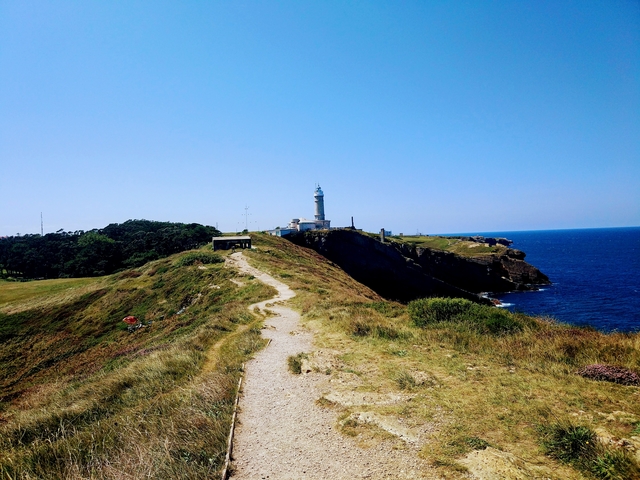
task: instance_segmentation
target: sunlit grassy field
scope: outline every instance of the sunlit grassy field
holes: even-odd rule
[[[478,256],[494,254],[504,254],[508,248],[499,244],[491,246],[487,244],[462,240],[457,238],[437,236],[391,236],[388,240],[400,243],[404,243],[423,248],[427,248],[446,251],[458,254],[464,256]]]
[[[640,336],[636,334],[603,334],[593,330],[571,327],[546,319],[504,313],[518,328],[492,334],[474,327],[473,323],[440,323],[418,327],[411,319],[405,305],[383,300],[367,288],[355,282],[337,267],[310,250],[302,249],[276,237],[264,237],[254,242],[259,248],[251,254],[251,260],[292,286],[299,294],[293,300],[302,313],[304,322],[317,333],[316,348],[334,353],[337,368],[328,373],[341,378],[345,373],[358,376],[352,387],[356,391],[398,395],[406,400],[389,405],[369,405],[366,410],[395,418],[418,429],[428,426],[432,434],[419,454],[438,467],[444,478],[459,478],[465,470],[459,462],[467,453],[487,445],[515,454],[533,465],[544,467],[550,478],[590,478],[589,474],[546,455],[541,445],[541,427],[563,421],[584,425],[614,442],[640,436],[640,388],[585,379],[575,373],[583,366],[596,363],[617,365],[640,371]],[[378,432],[374,426],[349,423],[344,433],[359,436],[364,444],[374,442]],[[334,405],[342,420],[362,408]]]
[[[262,319],[247,311],[247,305],[272,296],[274,292],[250,277],[242,277],[241,287],[231,281],[240,275],[218,263],[202,263],[206,249],[153,262],[137,269],[102,278],[14,284],[0,283],[0,446],[0,478],[217,478],[222,464],[234,395],[242,362],[264,345],[259,328]],[[578,432],[595,432],[628,458],[634,456],[634,438],[640,440],[640,388],[590,380],[575,373],[586,364],[603,363],[640,371],[640,342],[638,334],[609,334],[558,324],[551,320],[504,313],[509,328],[493,328],[491,313],[483,329],[471,318],[464,322],[415,323],[407,306],[385,300],[318,254],[277,237],[252,235],[256,249],[244,252],[251,263],[291,286],[298,295],[291,301],[315,336],[314,352],[305,352],[312,363],[318,351],[327,357],[320,372],[334,381],[336,392],[328,390],[317,403],[336,412],[336,426],[367,449],[389,439],[389,434],[373,424],[354,420],[353,414],[364,411],[401,422],[406,428],[423,432],[417,454],[430,462],[442,478],[465,478],[464,457],[487,446],[513,454],[544,472],[542,478],[637,478],[635,469],[622,477],[601,461],[601,473],[549,453],[549,430],[555,425],[576,425]],[[335,399],[340,390],[397,399],[390,403],[346,406]],[[130,333],[121,318],[132,314],[150,325]],[[394,448],[407,448],[401,439],[397,439]]]
[[[103,278],[74,278],[70,279],[63,279],[47,280],[24,282],[17,282],[0,280],[0,312],[24,302],[28,303],[42,299],[51,300],[52,296],[67,292],[74,294],[81,291],[83,286],[89,289],[93,286],[100,284]]]
[[[189,252],[147,264],[141,268],[102,278],[0,284],[0,478],[218,478],[224,458],[236,386],[242,363],[263,344],[259,329],[261,319],[247,311],[247,305],[273,296],[272,289],[245,277],[242,288],[230,281],[239,274],[220,263],[184,262]],[[125,315],[135,315],[147,325],[130,333],[122,320]]]

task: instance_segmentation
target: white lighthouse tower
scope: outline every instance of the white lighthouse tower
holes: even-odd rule
[[[318,185],[315,190],[314,194],[315,204],[315,222],[325,221],[324,204],[324,195],[322,191],[320,186]]]
[[[324,195],[320,185],[317,185],[314,191],[315,209],[314,220],[310,220],[303,218],[293,218],[285,229],[279,227],[269,232],[273,235],[282,236],[290,234],[296,231],[302,232],[312,230],[330,229],[330,220],[325,219],[324,202]]]

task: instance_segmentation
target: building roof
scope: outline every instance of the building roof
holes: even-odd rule
[[[246,240],[251,240],[251,236],[225,236],[221,237],[213,237],[213,241],[219,240],[222,241]]]

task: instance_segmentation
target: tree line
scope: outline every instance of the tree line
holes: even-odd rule
[[[62,230],[42,236],[38,234],[22,235],[0,238],[0,276],[28,279],[43,278],[63,278],[107,275],[124,269],[138,267],[149,261],[164,257],[181,251],[197,248],[209,242],[213,236],[221,235],[216,228],[195,223],[190,224],[141,220],[129,220],[121,224],[111,224],[104,228],[87,231],[66,232]]]

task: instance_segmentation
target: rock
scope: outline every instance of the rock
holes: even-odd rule
[[[532,464],[510,453],[501,451],[492,447],[488,447],[483,450],[476,450],[466,455],[463,459],[457,462],[466,467],[471,474],[471,478],[478,480],[517,480],[546,479],[553,478],[547,469]]]
[[[301,374],[307,374],[313,372],[314,368],[312,362],[308,359],[305,358],[301,359]]]
[[[351,414],[344,422],[351,420],[363,424],[369,424],[374,425],[383,430],[399,438],[408,443],[418,443],[418,436],[408,428],[403,425],[395,418],[388,416],[384,416],[371,412],[357,412]]]

